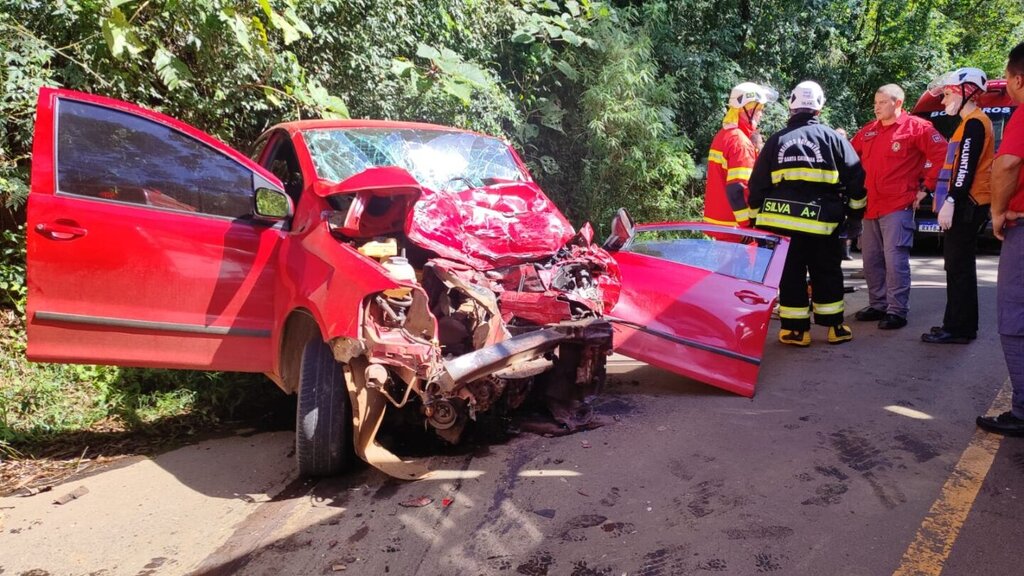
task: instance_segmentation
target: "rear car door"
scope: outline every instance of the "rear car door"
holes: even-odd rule
[[[622,288],[620,298],[609,316],[614,328],[614,344],[616,352],[744,396],[753,397],[769,324],[788,247],[788,239],[762,231],[742,230],[701,223],[671,223],[635,226],[619,248],[609,247],[621,270]]]
[[[45,88],[40,91],[34,137],[31,188],[28,204],[28,355],[31,360],[244,371],[270,371],[273,355],[271,340],[278,249],[284,236],[285,221],[269,222],[254,218],[255,192],[259,188],[281,189],[275,177],[221,142],[172,118],[118,101],[72,91]]]

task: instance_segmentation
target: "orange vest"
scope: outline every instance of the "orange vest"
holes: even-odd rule
[[[988,205],[991,201],[991,169],[994,156],[994,133],[991,121],[981,108],[976,108],[962,120],[950,139],[944,164],[940,173],[936,189],[935,206],[939,207],[948,192],[950,183],[955,176],[953,172],[961,153],[961,145],[965,126],[969,120],[976,119],[980,121],[984,127],[985,137],[981,156],[976,169],[970,191],[970,195],[977,205]]]

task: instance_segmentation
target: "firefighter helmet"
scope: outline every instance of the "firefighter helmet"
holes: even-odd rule
[[[816,82],[810,81],[803,81],[796,85],[789,97],[789,107],[790,111],[802,109],[818,111],[822,110],[825,102],[825,96],[823,90]]]
[[[751,82],[744,82],[737,85],[731,90],[728,102],[729,107],[734,108],[743,108],[752,103],[763,105],[776,101],[778,96],[777,92],[770,87],[764,86]]]
[[[954,86],[960,88],[963,94],[965,99],[969,99],[972,95],[983,93],[987,86],[987,77],[984,71],[973,67],[964,67],[944,74],[931,81],[928,86],[928,91],[932,96],[941,97],[946,86]],[[972,94],[968,94],[963,89],[967,83],[976,87]]]

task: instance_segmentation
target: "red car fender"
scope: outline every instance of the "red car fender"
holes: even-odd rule
[[[297,308],[308,308],[320,326],[323,336],[328,340],[339,337],[358,338],[362,336],[360,329],[360,311],[362,303],[368,295],[401,286],[387,276],[384,269],[348,245],[334,238],[327,229],[327,224],[322,221],[296,242],[290,242],[281,253],[282,278],[287,282],[282,291],[287,303],[282,311],[286,313]]]

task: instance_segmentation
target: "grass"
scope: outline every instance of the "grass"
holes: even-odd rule
[[[214,429],[225,421],[263,419],[270,413],[288,412],[286,397],[262,374],[254,374],[142,369],[107,366],[33,363],[25,359],[26,339],[24,313],[26,291],[24,285],[24,234],[20,231],[4,231],[0,241],[0,460],[36,457],[88,435],[94,453],[106,438],[124,447],[126,436],[154,439],[175,439]]]
[[[0,452],[10,456],[57,441],[63,436],[89,430],[110,433],[129,432],[150,435],[180,436],[214,428],[224,421],[258,416],[261,410],[270,410],[285,397],[262,374],[254,374],[159,370],[86,365],[42,364],[28,362],[24,357],[25,341],[22,319],[9,310],[2,310],[0,318],[0,415]]]

